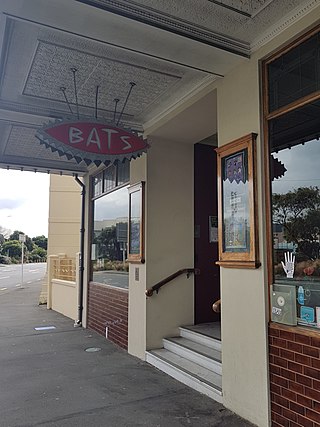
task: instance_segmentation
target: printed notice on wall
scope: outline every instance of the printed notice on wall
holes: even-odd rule
[[[218,217],[216,216],[209,216],[209,242],[211,243],[215,242],[218,242]]]

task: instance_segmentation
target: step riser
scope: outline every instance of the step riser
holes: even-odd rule
[[[202,344],[221,352],[222,350],[221,341],[194,332],[183,328],[179,328],[180,330],[180,336],[188,339],[197,343]]]
[[[216,401],[222,404],[223,400],[222,393],[218,390],[215,389],[193,377],[185,372],[178,369],[177,367],[173,366],[159,358],[147,352],[146,355],[146,361],[177,380],[186,385],[197,391],[206,395]]]
[[[192,350],[186,348],[175,343],[173,343],[164,339],[163,342],[165,348],[174,353],[198,364],[199,365],[204,367],[222,376],[222,366],[220,362],[214,360],[200,354]]]

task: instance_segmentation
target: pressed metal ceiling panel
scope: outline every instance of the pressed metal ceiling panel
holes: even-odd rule
[[[245,45],[251,43],[258,37],[296,8],[302,7],[311,2],[300,0],[186,0],[181,1],[163,0],[141,0],[137,1],[127,0],[78,0],[137,20],[175,32],[201,39],[205,42],[219,45],[224,37],[230,39],[229,49],[237,51],[236,43],[232,46],[231,40],[240,41]],[[239,45],[239,53],[242,51]]]

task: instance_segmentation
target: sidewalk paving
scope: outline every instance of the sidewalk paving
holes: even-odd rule
[[[193,426],[202,427],[247,427],[252,425],[227,410],[221,405],[181,384],[148,364],[127,354],[127,353],[94,332],[84,328],[74,328],[73,321],[42,306],[37,305],[41,285],[38,281],[23,288],[0,294],[0,427],[28,426],[91,427],[141,427],[163,427]],[[36,331],[34,327],[55,326],[57,329]],[[89,348],[101,348],[96,352],[85,352]]]

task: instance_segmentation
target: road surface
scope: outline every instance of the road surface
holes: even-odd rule
[[[11,291],[21,286],[22,280],[22,264],[6,265],[0,264],[0,295],[9,291]],[[42,280],[45,276],[47,264],[45,263],[29,263],[23,265],[23,287],[27,286],[33,282]]]

